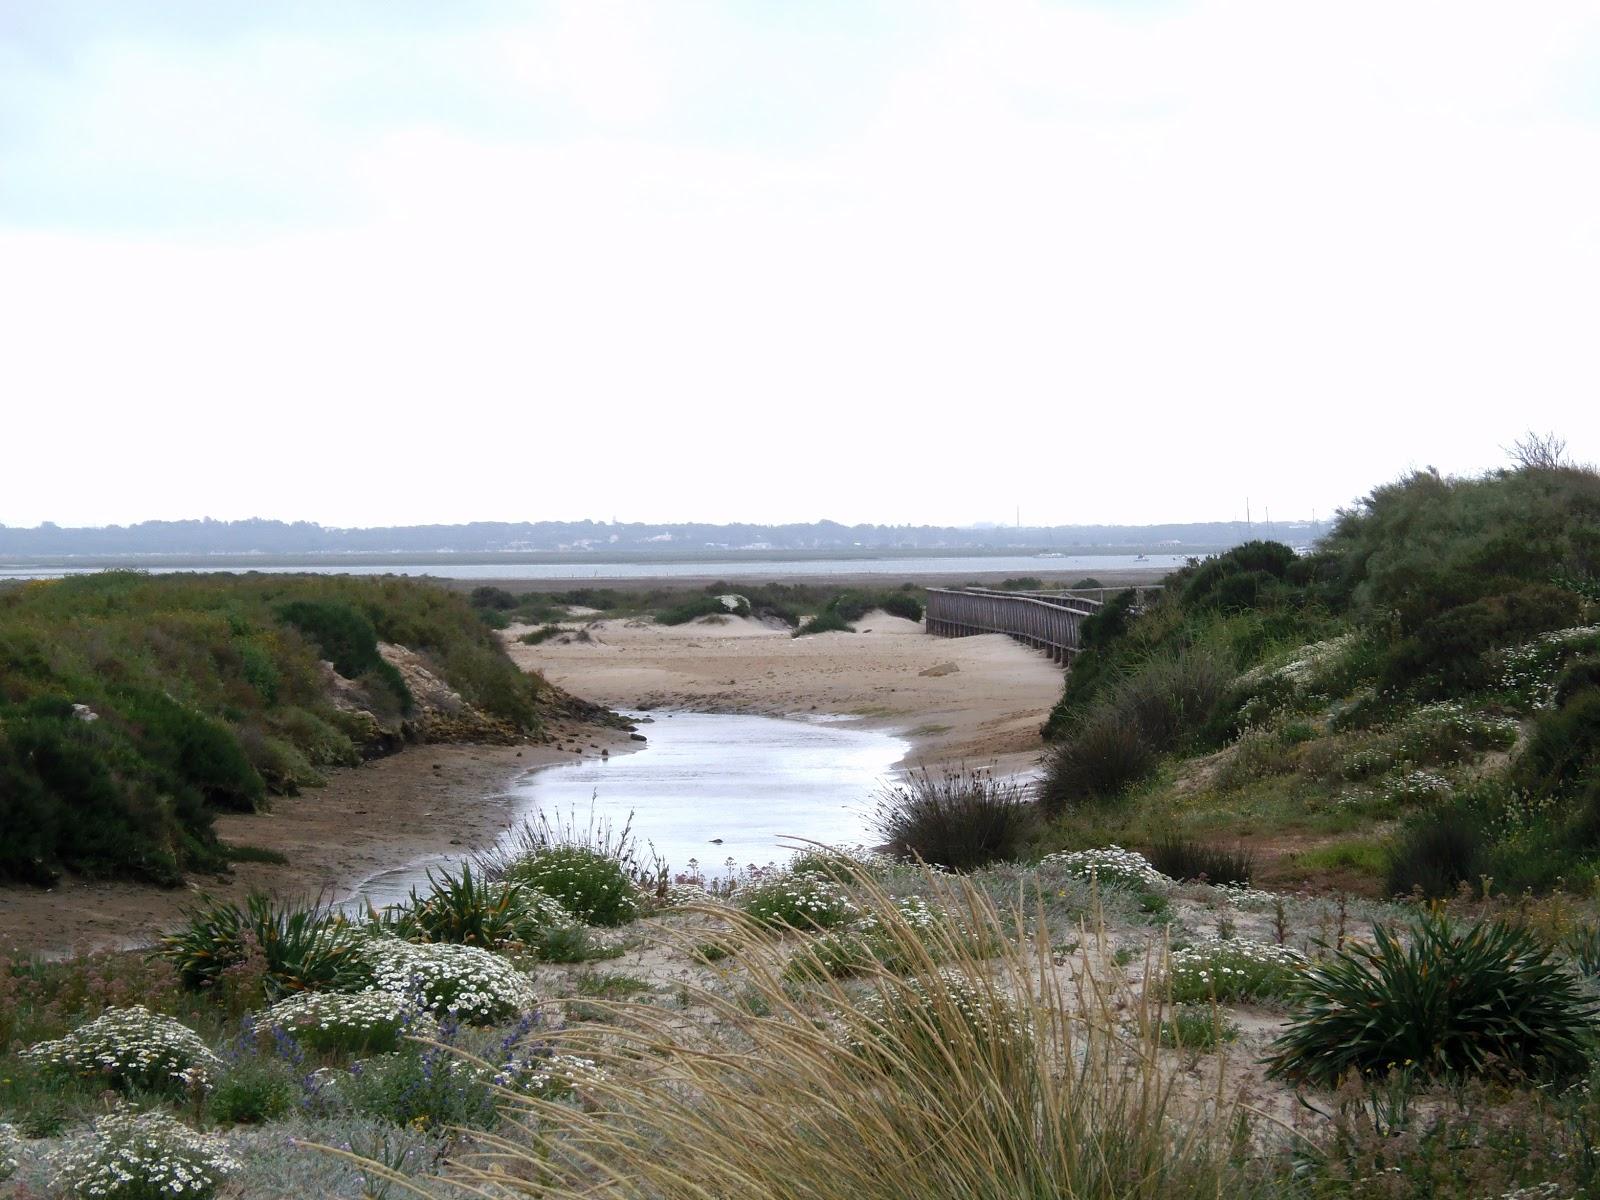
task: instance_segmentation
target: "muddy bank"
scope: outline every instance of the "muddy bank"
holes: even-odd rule
[[[238,863],[228,877],[192,876],[185,888],[169,890],[120,881],[99,882],[67,878],[52,889],[0,888],[0,952],[16,949],[53,953],[144,944],[175,923],[200,894],[236,898],[255,890],[291,897],[340,899],[372,873],[426,855],[469,851],[490,845],[511,820],[511,784],[534,767],[598,755],[602,747],[614,755],[636,746],[625,732],[569,724],[553,727],[556,742],[537,745],[421,745],[356,768],[331,771],[327,786],[275,799],[270,813],[219,815],[215,825],[223,842],[274,850],[288,857],[288,864]]]

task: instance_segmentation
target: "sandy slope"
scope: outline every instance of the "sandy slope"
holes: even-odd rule
[[[620,709],[672,708],[779,715],[806,712],[850,714],[909,736],[915,747],[906,764],[962,761],[976,766],[994,761],[1006,772],[1030,769],[1041,750],[1038,731],[1062,687],[1062,671],[1044,655],[1000,634],[946,640],[926,635],[919,624],[876,611],[859,622],[857,633],[831,633],[798,638],[750,619],[730,618],[670,627],[647,621],[598,620],[585,625],[591,639],[526,646],[514,640],[524,629],[507,630],[508,648],[518,665],[543,671],[551,681],[584,698]]]

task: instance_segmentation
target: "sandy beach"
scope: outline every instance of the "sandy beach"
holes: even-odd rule
[[[1062,688],[1063,671],[1046,656],[1000,634],[951,639],[927,636],[920,624],[875,611],[859,622],[855,633],[830,633],[794,638],[786,627],[772,627],[748,618],[712,618],[680,626],[662,626],[647,620],[600,620],[567,623],[589,636],[526,646],[515,640],[521,629],[505,631],[513,660],[581,697],[621,710],[685,709],[706,712],[745,712],[776,716],[817,713],[853,716],[872,726],[893,729],[914,744],[903,766],[963,762],[1011,773],[1030,770],[1040,753],[1039,729]]]

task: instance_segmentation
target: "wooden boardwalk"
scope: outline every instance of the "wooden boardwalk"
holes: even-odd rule
[[[1127,589],[1087,589],[1071,592],[1018,592],[984,588],[928,589],[925,630],[934,636],[957,637],[991,633],[1004,633],[1050,654],[1055,662],[1065,664],[1079,648],[1081,623],[1100,609],[1106,598]],[[1136,604],[1142,603],[1144,589],[1137,589]]]

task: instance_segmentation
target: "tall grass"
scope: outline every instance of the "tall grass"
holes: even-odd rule
[[[1049,970],[1048,938],[1017,943],[1006,932],[1023,924],[1021,912],[1002,914],[966,881],[929,877],[938,903],[961,915],[947,933],[916,928],[870,880],[852,890],[852,900],[873,916],[908,975],[868,974],[866,985],[829,982],[799,991],[785,982],[786,946],[740,921],[725,936],[744,970],[740,995],[691,986],[685,999],[715,1019],[694,1023],[658,1006],[608,1004],[605,1024],[576,1026],[552,1035],[554,1050],[593,1063],[575,1081],[578,1104],[504,1095],[513,1132],[488,1139],[490,1151],[461,1165],[466,1180],[494,1193],[558,1198],[651,1197],[666,1200],[731,1196],[820,1200],[1013,1200],[1022,1197],[1092,1200],[1173,1200],[1243,1193],[1228,1154],[1234,1109],[1215,1096],[1210,1107],[1187,1103],[1157,1061],[1158,1012],[1133,1013],[1137,1032],[1126,1036],[1113,1000],[1087,976]],[[1004,945],[997,958],[986,958],[986,945]]]

